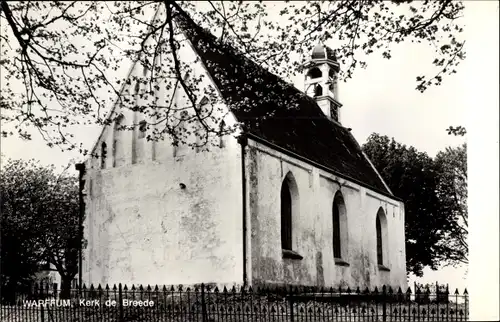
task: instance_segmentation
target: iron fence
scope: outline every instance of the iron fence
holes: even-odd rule
[[[352,321],[468,321],[468,295],[466,289],[461,295],[457,290],[451,294],[448,290],[432,292],[428,289],[403,290],[386,287],[371,289],[331,289],[309,287],[237,288],[221,288],[203,284],[195,287],[121,286],[94,286],[72,289],[68,298],[63,299],[57,285],[37,285],[24,292],[3,298],[0,313],[0,322],[99,322],[103,321],[132,322],[233,322],[256,321],[290,322],[305,321],[315,322]]]

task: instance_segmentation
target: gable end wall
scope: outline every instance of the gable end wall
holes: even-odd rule
[[[223,148],[211,146],[209,152],[199,152],[186,146],[175,147],[169,138],[155,143],[138,137],[138,131],[115,131],[114,126],[106,126],[97,141],[95,150],[99,155],[101,143],[106,142],[108,152],[105,162],[105,167],[101,169],[101,157],[88,159],[86,163],[86,216],[84,224],[84,235],[88,245],[84,252],[83,279],[84,283],[96,283],[149,284],[156,285],[210,283],[241,284],[243,279],[242,186],[240,147],[234,136],[226,136]],[[205,73],[191,47],[182,45],[180,56],[193,66],[195,73]],[[128,125],[137,124],[143,115],[118,107],[116,111],[124,114],[123,122]],[[235,120],[221,106],[220,110],[227,125],[232,126]],[[159,97],[169,97],[170,93],[160,84]],[[130,75],[143,72],[142,66],[137,65]],[[182,91],[178,90],[175,99],[181,100]]]

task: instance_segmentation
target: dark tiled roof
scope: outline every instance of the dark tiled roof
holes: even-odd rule
[[[386,195],[391,195],[362,153],[359,145],[348,130],[328,120],[314,100],[280,78],[261,67],[229,46],[218,41],[214,36],[197,25],[188,17],[177,15],[176,20],[192,44],[237,119],[244,124],[246,131],[278,146],[310,160]]]

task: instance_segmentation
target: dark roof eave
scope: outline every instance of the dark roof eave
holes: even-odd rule
[[[350,181],[369,189],[375,192],[397,201],[403,202],[404,201],[400,198],[391,194],[387,191],[383,191],[360,181],[338,172],[330,168],[320,164],[307,158],[293,152],[287,149],[281,147],[258,136],[250,132],[244,131],[245,135],[255,141],[265,145],[287,155],[309,164],[325,171],[329,173]]]

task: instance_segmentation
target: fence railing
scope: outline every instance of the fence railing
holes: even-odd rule
[[[119,285],[110,287],[92,286],[72,289],[68,298],[62,299],[57,285],[36,285],[23,293],[2,294],[0,322],[26,321],[33,322],[95,322],[100,321],[133,322],[172,321],[181,322],[223,322],[266,321],[285,322],[312,321],[468,321],[468,295],[466,289],[461,295],[457,290],[451,294],[448,289],[431,293],[429,289],[419,289],[395,290],[389,287],[370,289],[329,288],[297,287],[269,288],[219,288],[203,284],[195,287],[168,287],[134,286],[130,287]]]

